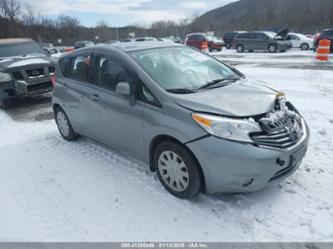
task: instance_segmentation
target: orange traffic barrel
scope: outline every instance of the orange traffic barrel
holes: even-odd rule
[[[324,39],[319,41],[319,45],[317,49],[317,52],[316,59],[322,61],[328,61],[329,59],[329,55],[330,51],[331,41],[327,39]]]

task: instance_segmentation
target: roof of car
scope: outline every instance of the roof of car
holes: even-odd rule
[[[207,35],[205,33],[199,32],[194,32],[196,33],[191,33],[187,34],[187,36],[198,35]]]
[[[129,52],[143,50],[160,48],[173,47],[179,47],[183,46],[183,45],[175,43],[171,41],[169,42],[165,42],[158,41],[154,42],[131,42],[125,43],[105,44],[101,44],[96,46],[106,48],[114,47],[122,50],[126,52]]]
[[[22,38],[10,38],[8,39],[0,39],[0,45],[9,44],[18,43],[29,42],[33,41],[32,39]]]

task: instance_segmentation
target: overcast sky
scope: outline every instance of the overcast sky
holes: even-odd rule
[[[80,21],[82,25],[89,26],[95,26],[99,20],[104,20],[111,26],[122,26],[130,24],[140,24],[149,25],[151,22],[159,20],[172,20],[176,21],[195,14],[202,14],[207,11],[234,1],[236,0],[22,0],[27,2],[34,7],[34,9],[43,15],[51,17],[55,17],[61,14],[77,17]]]

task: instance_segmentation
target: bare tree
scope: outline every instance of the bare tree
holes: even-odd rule
[[[12,23],[17,20],[20,14],[21,4],[16,0],[0,0],[0,6],[1,16],[6,19],[9,19]]]

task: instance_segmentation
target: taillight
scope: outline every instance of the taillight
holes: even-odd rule
[[[52,74],[51,76],[51,80],[53,88],[56,86],[56,78],[55,74]]]

